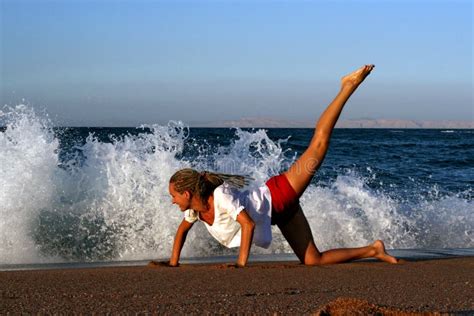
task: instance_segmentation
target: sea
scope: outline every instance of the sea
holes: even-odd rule
[[[3,107],[0,116],[0,270],[121,265],[140,265],[151,259],[165,260],[170,255],[175,232],[184,215],[172,204],[168,191],[168,182],[171,175],[181,168],[190,167],[201,170],[248,175],[254,179],[249,187],[261,185],[270,177],[286,170],[305,149],[314,133],[312,128],[193,128],[180,121],[131,127],[57,127],[47,114],[27,105]],[[408,257],[425,256],[474,255],[474,130],[452,129],[335,129],[325,161],[301,199],[302,207],[311,227],[316,244],[321,251],[333,248],[362,246],[381,238],[391,253]],[[190,232],[182,253],[183,262],[198,263],[234,260],[238,250],[224,248],[213,239],[199,222]],[[273,242],[269,249],[253,247],[251,260],[297,260],[277,227],[273,227]]]

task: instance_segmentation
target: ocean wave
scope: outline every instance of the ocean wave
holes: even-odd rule
[[[60,139],[47,116],[38,114],[30,107],[22,105],[4,109],[1,118],[6,128],[0,135],[0,181],[3,193],[0,197],[0,264],[71,261],[132,260],[169,257],[176,229],[182,218],[181,212],[172,205],[168,193],[168,179],[178,169],[187,167],[250,175],[260,184],[294,162],[295,156],[292,151],[283,149],[286,139],[275,141],[269,138],[265,130],[244,131],[237,128],[230,142],[211,151],[201,148],[190,158],[183,154],[184,149],[195,141],[189,137],[188,127],[181,122],[171,122],[165,126],[155,125],[141,126],[135,136],[127,134],[104,141],[93,134],[89,135],[83,144],[76,144],[74,154],[61,159]],[[403,196],[394,196],[382,190],[371,189],[368,185],[369,180],[350,170],[326,185],[312,183],[300,201],[311,225],[316,243],[321,250],[338,247],[361,246],[380,238],[384,239],[388,248],[465,248],[474,247],[474,206],[471,200],[457,194],[438,196],[434,193],[428,200],[422,191],[437,189],[420,187],[419,199],[407,201]],[[236,253],[217,244],[200,224],[190,234],[182,256],[205,256]],[[254,253],[283,253],[292,251],[276,227],[273,227],[274,241],[268,250],[253,248]]]

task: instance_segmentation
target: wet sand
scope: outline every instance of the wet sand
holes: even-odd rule
[[[64,313],[68,312],[85,313],[189,313],[263,313],[340,315],[345,314],[376,314],[397,315],[411,313],[458,313],[462,315],[474,315],[474,257],[463,258],[410,261],[397,265],[368,261],[318,267],[306,267],[295,262],[251,263],[248,268],[238,269],[219,264],[183,265],[179,268],[159,267],[123,267],[0,272],[0,313]]]

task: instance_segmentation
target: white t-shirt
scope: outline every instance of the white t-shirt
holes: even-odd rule
[[[216,188],[213,193],[215,218],[212,226],[203,221],[210,234],[218,241],[225,246],[229,248],[240,246],[241,238],[241,226],[236,220],[239,214],[244,208],[255,223],[253,242],[256,246],[267,248],[270,246],[272,238],[271,227],[271,195],[267,186],[263,185],[257,188],[245,191],[241,191],[225,183]],[[189,209],[185,211],[185,220],[192,223],[200,219],[196,211]]]

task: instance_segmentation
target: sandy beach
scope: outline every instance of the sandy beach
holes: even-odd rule
[[[411,261],[397,265],[368,261],[318,267],[307,267],[294,262],[251,263],[248,268],[238,269],[221,264],[201,264],[183,265],[179,268],[159,267],[124,267],[22,271],[0,271],[0,314],[10,313],[60,313],[64,312],[93,313],[233,313],[332,314],[357,312],[365,314],[381,313],[389,315],[411,313],[456,313],[467,315],[474,313],[474,257]]]

